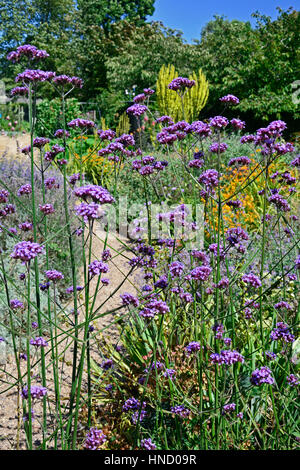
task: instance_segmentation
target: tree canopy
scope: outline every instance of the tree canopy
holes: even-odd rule
[[[292,102],[293,83],[298,79],[300,46],[299,34],[300,28],[300,13],[289,8],[286,12],[278,8],[278,17],[274,20],[257,12],[253,14],[256,20],[255,28],[248,22],[227,19],[219,16],[213,18],[203,29],[199,39],[188,45],[181,32],[167,27],[160,22],[147,22],[147,17],[153,14],[155,0],[0,0],[0,78],[10,84],[21,66],[12,64],[6,59],[7,53],[22,44],[30,43],[48,51],[50,56],[43,65],[47,69],[80,76],[85,82],[85,86],[78,94],[83,101],[97,101],[102,104],[113,103],[113,109],[124,107],[125,89],[136,85],[139,92],[145,87],[154,87],[161,65],[173,64],[181,76],[189,76],[193,71],[202,69],[210,85],[209,101],[203,112],[210,115],[219,111],[219,97],[231,92],[240,98],[238,109],[239,114],[250,113],[254,118],[265,119],[287,115],[294,118],[299,116],[299,106]]]

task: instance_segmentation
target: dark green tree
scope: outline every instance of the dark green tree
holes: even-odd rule
[[[79,23],[85,27],[92,27],[97,26],[102,29],[105,35],[107,35],[111,29],[112,25],[122,19],[135,20],[136,24],[140,24],[145,22],[146,18],[154,13],[154,6],[155,0],[78,0],[78,11],[80,20]]]
[[[76,73],[76,64],[73,46],[75,45],[75,0],[69,0],[0,0],[0,20],[1,24],[0,45],[0,77],[11,83],[15,74],[24,67],[21,65],[13,65],[6,60],[7,53],[22,44],[32,44],[42,49],[46,49],[50,56],[43,64],[43,67],[62,73]]]
[[[197,42],[201,56],[200,65],[205,73],[210,84],[210,95],[208,109],[213,109],[221,96],[231,93],[239,97],[241,101],[238,109],[243,112],[250,113],[255,117],[265,119],[284,117],[286,113],[294,117],[298,115],[299,109],[292,99],[292,83],[298,78],[300,52],[299,43],[300,17],[299,13],[290,9],[286,11],[279,9],[279,17],[274,21],[270,18],[257,13],[253,15],[257,21],[256,28],[252,28],[250,22],[229,21],[222,17],[217,17],[203,28],[201,40]]]
[[[135,25],[139,25],[144,24],[147,16],[153,14],[154,10],[154,0],[78,0],[77,5],[77,41],[78,59],[82,73],[82,77],[86,83],[84,99],[97,96],[103,88],[108,88],[108,83],[106,65],[106,60],[111,54],[115,54],[115,48],[111,47],[112,43],[111,30],[123,19],[134,22]]]
[[[109,36],[110,42],[110,53],[106,61],[107,74],[108,80],[113,90],[123,90],[135,84],[138,90],[142,90],[145,87],[154,87],[156,82],[159,71],[162,65],[170,63],[174,65],[179,72],[184,75],[189,75],[196,67],[200,57],[200,53],[196,46],[185,43],[183,39],[180,31],[168,28],[159,22],[137,26],[133,22],[123,21],[113,25]]]

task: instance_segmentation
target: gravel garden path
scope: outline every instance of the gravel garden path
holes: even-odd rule
[[[4,156],[12,157],[16,159],[23,157],[20,150],[24,147],[30,144],[30,134],[19,134],[19,135],[12,137],[5,135],[0,135],[0,160]]]

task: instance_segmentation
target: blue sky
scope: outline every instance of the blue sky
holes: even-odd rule
[[[243,21],[251,21],[254,27],[255,21],[251,17],[251,13],[258,11],[263,14],[270,16],[274,19],[278,16],[276,8],[278,6],[285,10],[291,6],[298,10],[300,6],[300,0],[253,0],[251,1],[239,0],[155,0],[155,12],[153,16],[148,18],[149,20],[162,21],[166,26],[183,31],[185,39],[190,42],[194,39],[200,39],[200,34],[202,27],[216,15],[224,15],[230,20],[237,19]]]

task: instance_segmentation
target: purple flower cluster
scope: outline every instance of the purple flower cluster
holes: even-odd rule
[[[296,155],[298,156],[292,161],[291,162],[291,166],[296,167],[300,167],[300,155]]]
[[[291,210],[291,209],[288,203],[279,193],[274,193],[276,194],[272,194],[268,199],[269,202],[273,204],[280,210],[284,212],[287,212]]]
[[[102,362],[100,366],[103,370],[108,370],[112,368],[114,363],[112,359],[106,359],[103,361]]]
[[[64,277],[62,273],[56,270],[49,270],[45,271],[45,276],[51,281],[56,282],[58,280],[64,279]]]
[[[257,288],[261,287],[261,281],[257,276],[252,273],[248,274],[246,274],[242,276],[242,280],[246,285],[250,287]]]
[[[84,444],[84,448],[88,450],[98,450],[100,446],[102,446],[105,441],[107,440],[105,435],[102,430],[95,428],[90,428],[86,436],[85,442]]]
[[[193,341],[189,343],[185,348],[189,355],[200,350],[201,348],[200,343],[195,341]]]
[[[205,138],[211,135],[212,132],[210,126],[202,121],[194,121],[191,125],[191,129],[194,134],[201,138]]]
[[[69,176],[69,182],[71,185],[75,185],[76,182],[79,181],[81,176],[80,173],[76,173]]]
[[[66,137],[66,138],[70,137],[70,132],[66,130],[62,129],[57,129],[54,134],[54,137],[57,138],[61,138]]]
[[[115,143],[121,143],[124,147],[133,146],[135,145],[135,140],[133,136],[129,134],[124,134],[126,133],[122,134],[122,135],[115,139]]]
[[[106,264],[101,261],[95,260],[88,266],[88,270],[91,277],[98,275],[99,275],[102,273],[107,273],[109,268],[108,267]]]
[[[275,381],[271,374],[271,370],[267,367],[260,367],[262,368],[255,369],[252,373],[250,380],[251,383],[256,386],[259,386],[265,383],[272,385]]]
[[[127,306],[129,305],[133,305],[134,307],[138,307],[139,303],[138,297],[137,299],[134,295],[133,295],[129,293],[125,293],[121,295],[120,296],[122,300],[123,305]]]
[[[146,402],[141,403],[139,400],[133,397],[128,399],[127,399],[122,407],[123,411],[135,410],[144,409],[146,406]]]
[[[249,238],[248,234],[242,228],[238,227],[234,227],[229,229],[228,229],[226,233],[226,239],[231,245],[235,245],[242,241],[242,240],[247,241]]]
[[[15,96],[27,96],[29,92],[29,91],[28,87],[18,87],[20,86],[13,88],[10,93],[12,97]]]
[[[163,375],[166,379],[167,378],[171,380],[174,380],[176,377],[176,370],[174,369],[168,369],[168,368],[164,371]]]
[[[293,374],[290,374],[286,379],[289,384],[291,387],[295,387],[299,385],[300,383],[299,379]]]
[[[184,264],[180,262],[176,261],[173,261],[169,266],[169,271],[171,275],[171,277],[178,277],[182,275],[184,268]]]
[[[215,364],[222,364],[231,365],[238,362],[243,363],[244,363],[244,358],[238,351],[234,350],[223,350],[219,353],[214,353],[210,355],[210,357],[211,361]]]
[[[188,166],[191,168],[201,168],[204,164],[204,160],[202,159],[194,159],[188,162]]]
[[[17,299],[12,299],[10,302],[10,306],[13,310],[20,309],[24,309],[24,303]]]
[[[140,422],[146,417],[147,413],[145,410],[141,410],[139,411],[135,411],[132,416],[131,419],[133,424],[137,424],[138,421],[140,421]]]
[[[220,129],[225,128],[228,124],[228,120],[226,117],[220,116],[216,116],[213,118],[211,118],[209,123],[210,127],[214,127],[216,129]]]
[[[103,250],[101,257],[102,261],[107,261],[111,259],[112,257],[111,253],[109,249],[104,249],[106,250]]]
[[[228,149],[228,145],[227,144],[222,142],[220,143],[214,142],[209,148],[209,150],[213,153],[223,153]]]
[[[41,148],[40,149],[45,146],[45,145],[49,143],[49,139],[48,138],[40,137],[35,137],[33,141],[33,147],[37,148]]]
[[[0,203],[7,203],[8,201],[9,193],[8,191],[4,189],[0,189]]]
[[[196,280],[204,282],[207,281],[212,271],[212,269],[210,266],[204,265],[202,266],[194,268],[190,273],[191,277],[191,278]]]
[[[286,343],[291,343],[295,341],[295,336],[290,332],[289,327],[288,325],[282,322],[278,322],[276,325],[276,329],[275,327],[271,332],[270,337],[272,341],[278,341],[282,340]]]
[[[161,123],[170,125],[174,124],[174,123],[173,119],[170,116],[164,115],[156,119],[156,123]]]
[[[251,164],[251,159],[246,156],[242,156],[240,157],[236,157],[232,159],[230,159],[228,165],[231,166],[235,166],[233,165],[240,166],[247,166]]]
[[[156,171],[160,171],[164,169],[168,166],[168,162],[166,161],[158,161],[153,157],[149,156],[145,156],[140,160],[134,160],[132,163],[132,168],[139,171],[139,173],[143,176],[147,176],[154,173]]]
[[[231,94],[228,94],[228,95],[221,97],[219,100],[224,103],[227,103],[235,105],[239,104],[239,99],[235,96]]]
[[[204,185],[208,190],[218,186],[219,180],[219,175],[217,171],[213,169],[209,169],[205,171],[199,176],[198,181],[199,183]]]
[[[59,184],[54,177],[50,177],[45,179],[44,184],[46,189],[53,189],[53,188],[57,189],[59,188]]]
[[[22,260],[20,261],[28,262],[33,259],[39,254],[43,253],[43,247],[37,243],[28,241],[22,241],[15,245],[14,250],[11,255],[12,258]]]
[[[55,212],[53,205],[48,203],[48,204],[39,205],[39,210],[45,215],[49,215]]]
[[[94,202],[88,203],[83,202],[75,207],[75,211],[78,216],[83,218],[85,222],[92,219],[96,219],[100,217],[100,206]]]
[[[182,77],[178,77],[174,79],[168,84],[168,88],[171,90],[178,91],[183,91],[183,90],[192,88],[195,84],[195,82],[194,80],[190,80],[187,78]]]
[[[95,123],[92,121],[80,118],[78,118],[69,122],[67,125],[72,128],[88,129],[93,128],[95,127]]]
[[[38,399],[44,397],[47,393],[47,388],[46,388],[42,386],[38,386],[32,385],[30,388],[30,392],[32,400],[33,399]],[[27,399],[28,397],[28,386],[24,386],[22,390],[21,394],[24,399]]]
[[[148,110],[147,106],[139,104],[135,104],[127,108],[127,112],[128,114],[132,114],[135,116],[140,116],[146,113]]]
[[[277,357],[277,355],[271,351],[265,351],[265,357],[269,360],[267,361],[272,361],[276,359]]]
[[[241,119],[233,118],[230,122],[235,129],[239,129],[240,130],[244,129],[246,125],[245,121],[239,120]]]
[[[25,44],[27,45],[20,46],[15,50],[17,51],[13,51],[8,54],[7,59],[13,62],[18,62],[23,56],[32,60],[40,60],[49,57],[49,54],[44,50],[40,50],[35,46]]]
[[[143,448],[147,450],[155,450],[157,449],[156,444],[152,442],[151,438],[146,438],[148,439],[142,439],[141,442],[141,448]]]
[[[114,199],[106,189],[100,186],[89,184],[91,185],[82,186],[74,190],[74,194],[78,197],[82,198],[82,199],[86,200],[90,198],[95,202],[102,204],[110,203],[114,202]]]
[[[116,137],[116,132],[110,129],[106,129],[108,130],[98,130],[97,133],[100,138],[102,141],[107,140],[111,141],[112,140]]]
[[[56,144],[52,146],[51,150],[46,152],[44,156],[45,160],[46,161],[50,162],[54,160],[54,159],[59,153],[63,153],[65,150],[65,148],[60,146]]]
[[[236,404],[234,403],[229,403],[231,404],[224,405],[223,408],[223,413],[225,414],[232,413],[236,408]]]
[[[5,217],[10,214],[14,214],[16,210],[14,205],[10,204],[7,204],[7,205],[0,209],[0,217]]]
[[[24,195],[24,194],[28,195],[32,193],[32,188],[30,184],[26,184],[24,185],[23,185],[19,188],[17,192],[18,196]]]
[[[67,288],[66,291],[67,294],[72,293],[74,292],[74,288],[75,287],[71,286]],[[85,288],[82,286],[76,286],[76,291],[79,292],[83,290]]]
[[[48,347],[48,342],[42,337],[35,337],[35,338],[30,340],[30,344],[36,347]]]
[[[243,144],[253,142],[255,142],[255,135],[251,134],[243,136],[242,136],[240,140],[241,143]]]
[[[212,330],[216,333],[215,336],[216,339],[222,339],[224,331],[225,331],[224,325],[219,323],[215,323],[217,324],[213,325]]]
[[[145,101],[146,99],[146,95],[144,93],[140,93],[142,94],[139,94],[135,96],[134,97],[133,99],[134,103],[141,103]]]
[[[278,310],[284,309],[289,310],[291,310],[292,307],[286,302],[285,301],[281,301],[277,303],[274,306],[275,309]]]
[[[276,137],[281,137],[282,133],[286,128],[287,126],[285,122],[281,120],[271,122],[266,128],[261,128],[257,130],[255,138],[255,144],[263,144],[265,147],[265,149],[268,153],[268,149],[274,144]],[[280,143],[277,147],[279,153],[283,152],[283,154],[289,151],[293,151],[294,147],[289,144],[287,149],[285,144],[282,149]],[[276,143],[274,146],[275,147]]]
[[[169,312],[169,308],[167,304],[163,301],[158,299],[154,299],[147,303],[147,304],[139,313],[140,316],[146,318],[154,318],[156,314],[164,314],[168,312]]]
[[[81,88],[82,88],[83,84],[83,80],[78,77],[74,76],[71,77],[66,75],[60,75],[53,78],[53,82],[55,85],[65,87],[63,86],[70,85],[74,87]]]
[[[55,73],[50,71],[45,71],[37,69],[33,70],[29,69],[26,69],[25,71],[17,75],[15,80],[16,82],[31,83],[36,84],[34,83],[49,81],[55,76]]]
[[[30,222],[26,221],[22,223],[21,223],[18,225],[19,229],[25,232],[32,230],[33,230],[33,224]]]
[[[178,416],[182,418],[187,418],[190,416],[191,412],[190,410],[186,408],[182,405],[177,405],[173,407],[171,407],[171,412]]]

